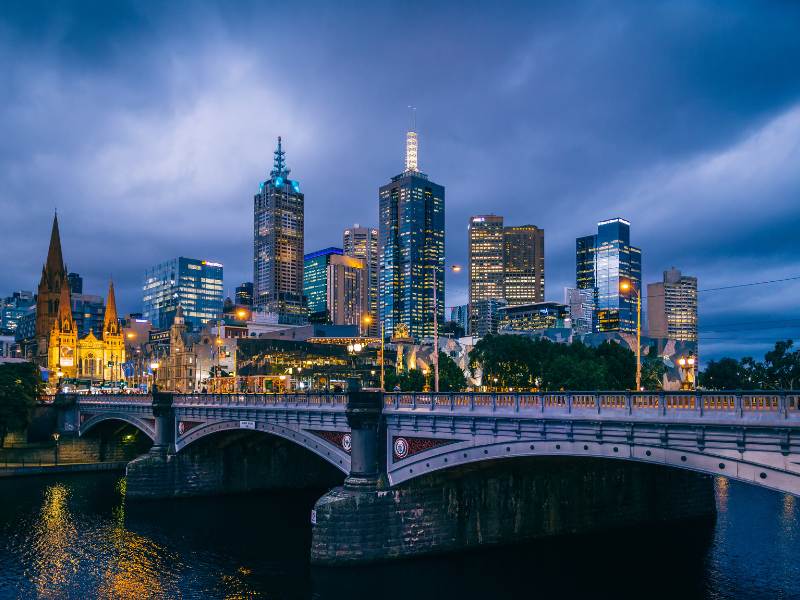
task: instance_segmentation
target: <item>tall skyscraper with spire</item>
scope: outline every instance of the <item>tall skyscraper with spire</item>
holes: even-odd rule
[[[434,329],[434,288],[437,296],[437,316],[439,324],[444,323],[445,274],[445,188],[433,182],[419,170],[418,155],[418,138],[414,121],[406,136],[405,170],[379,189],[379,259],[380,267],[379,290],[379,312],[387,336],[394,336],[401,324],[413,338],[432,337]]]
[[[306,317],[306,309],[303,302],[304,234],[304,196],[300,191],[300,182],[288,178],[290,171],[285,164],[285,153],[282,149],[282,139],[278,137],[277,149],[274,153],[274,166],[268,179],[260,184],[259,192],[254,196],[254,307],[263,311],[277,314],[280,323],[302,323]]]

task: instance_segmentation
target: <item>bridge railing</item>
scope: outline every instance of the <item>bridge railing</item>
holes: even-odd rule
[[[281,407],[294,407],[298,406],[328,408],[344,408],[347,404],[347,394],[339,393],[297,393],[295,394],[177,394],[173,396],[173,406],[200,406],[204,407],[223,406],[262,407],[272,406]]]
[[[152,404],[152,396],[148,394],[81,394],[76,396],[76,400],[79,404],[86,405],[90,404],[94,405],[99,404],[128,404],[147,405]]]
[[[659,416],[667,415],[693,417],[713,416],[717,418],[747,418],[751,420],[778,417],[800,419],[800,391],[682,392],[610,392],[479,393],[424,393],[394,392],[384,394],[385,411],[442,411],[453,412],[550,414],[589,414]]]

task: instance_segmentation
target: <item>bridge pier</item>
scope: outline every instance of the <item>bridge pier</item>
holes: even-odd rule
[[[650,465],[600,459],[538,457],[479,463],[431,474],[390,489],[354,490],[346,486],[334,489],[319,500],[315,507],[311,555],[312,563],[324,565],[347,565],[399,559],[431,554],[462,551],[484,546],[515,543],[542,537],[593,532],[675,519],[713,518],[715,507],[712,477],[691,472]]]

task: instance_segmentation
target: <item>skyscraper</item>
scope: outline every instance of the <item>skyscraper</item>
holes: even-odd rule
[[[252,306],[253,302],[253,282],[244,282],[235,288],[235,304],[242,306]]]
[[[594,291],[595,299],[595,310],[594,323],[597,331],[626,331],[631,332],[636,330],[636,295],[641,289],[641,250],[630,245],[630,223],[624,219],[617,218],[598,222],[598,234],[576,238],[576,284],[578,289],[590,289]],[[624,292],[619,288],[622,281],[630,282],[630,288]]]
[[[365,266],[366,303],[363,308],[365,316],[370,315],[370,321],[365,331],[368,335],[375,336],[379,335],[380,329],[378,321],[379,260],[378,243],[378,230],[374,228],[363,227],[357,224],[344,230],[343,237],[343,250],[345,255],[361,260]]]
[[[468,302],[471,309],[468,331],[472,333],[486,328],[478,324],[478,302],[488,300],[496,300],[504,298],[503,281],[504,270],[503,265],[504,232],[502,216],[492,215],[471,216],[468,227],[468,273],[469,279]]]
[[[544,301],[545,290],[544,269],[544,231],[533,225],[505,226],[503,234],[503,283],[504,297],[509,306],[540,302]]]
[[[151,321],[154,327],[165,330],[172,325],[178,306],[182,307],[186,323],[190,323],[196,328],[220,317],[223,309],[223,267],[221,263],[183,257],[179,257],[165,261],[146,270],[143,291],[143,317]]]
[[[697,341],[697,277],[683,276],[681,271],[674,268],[664,272],[662,282],[648,284],[647,289],[648,310],[647,311],[649,336],[655,338],[666,338],[687,341]]]
[[[360,327],[362,316],[366,313],[365,308],[367,299],[366,288],[366,270],[363,261],[348,256],[344,256],[340,248],[331,247],[305,255],[304,288],[311,320],[315,322],[343,325],[356,325]]]
[[[329,322],[330,316],[328,309],[328,267],[333,256],[343,255],[342,248],[330,247],[304,255],[304,293],[306,300],[310,321],[324,323]]]
[[[411,131],[407,132],[405,170],[379,189],[379,241],[380,263],[379,308],[386,335],[391,337],[399,325],[407,327],[409,335],[415,338],[432,337],[434,330],[434,289],[437,297],[437,318],[440,325],[444,320],[445,195],[444,187],[430,181],[427,175],[418,170],[417,134],[413,126]]]
[[[274,156],[274,165],[269,178],[260,185],[259,193],[254,196],[254,306],[264,311],[278,314],[278,322],[291,324],[302,323],[306,317],[306,309],[303,303],[304,196],[300,191],[299,181],[288,179],[290,171],[286,166],[280,138]]]
[[[477,335],[496,332],[494,316],[491,323],[480,323],[479,315],[493,315],[492,311],[477,308],[479,302],[489,300],[503,300],[510,306],[541,302],[544,298],[544,231],[533,225],[503,226],[503,216],[491,215],[471,217],[469,225],[469,303],[471,307],[470,332]]]

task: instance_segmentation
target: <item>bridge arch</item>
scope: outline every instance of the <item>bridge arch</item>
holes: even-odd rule
[[[782,456],[774,453],[746,452],[740,457],[738,452],[730,450],[715,451],[623,443],[615,441],[557,441],[529,440],[499,441],[478,445],[468,442],[454,442],[415,455],[409,458],[397,460],[391,436],[387,439],[388,475],[391,486],[397,485],[428,474],[470,464],[525,457],[559,457],[612,459],[651,464],[697,472],[710,475],[721,476],[800,497],[800,457]],[[795,470],[787,470],[785,465],[792,462],[796,465]]]
[[[350,455],[343,449],[326,440],[300,428],[288,427],[274,423],[255,421],[253,427],[243,428],[240,420],[227,420],[210,422],[196,427],[190,430],[185,434],[176,438],[175,449],[179,452],[197,441],[219,432],[236,430],[241,431],[254,431],[279,437],[311,452],[346,474],[350,472]]]
[[[79,436],[83,436],[90,430],[101,423],[114,420],[127,423],[135,427],[148,437],[151,441],[155,441],[155,431],[153,426],[143,420],[124,412],[105,412],[91,416],[79,426]]]

